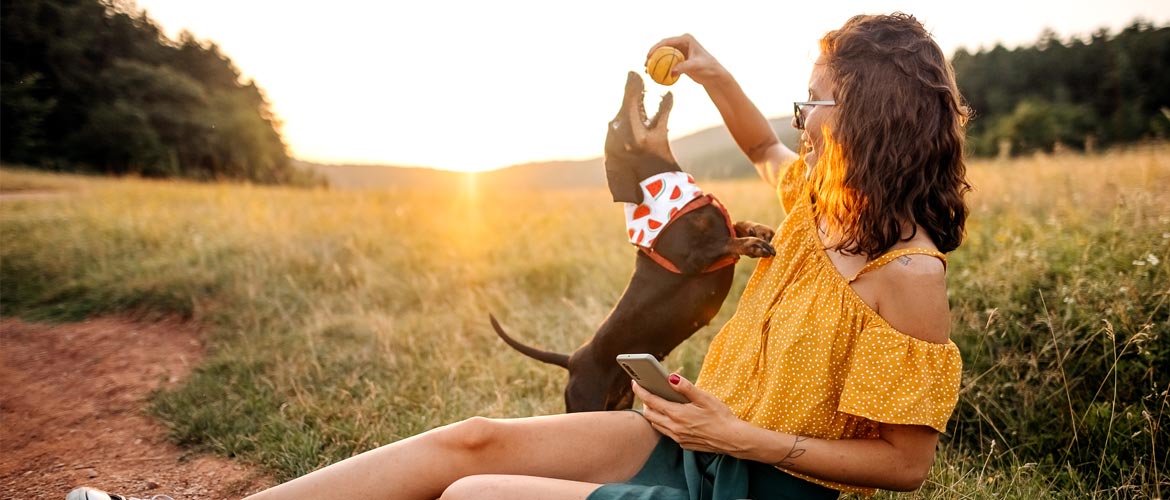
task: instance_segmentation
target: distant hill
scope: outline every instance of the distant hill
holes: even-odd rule
[[[527,163],[475,174],[479,184],[515,190],[589,188],[604,186],[605,181],[603,157],[581,160],[563,160]],[[754,176],[755,171],[739,149],[724,125],[701,130],[672,141],[671,147],[682,168],[700,180]],[[334,187],[345,189],[400,187],[405,188],[436,188],[447,186],[469,174],[422,167],[410,167],[387,165],[356,165],[352,164],[330,165],[301,161],[295,161],[296,166],[324,175]],[[791,117],[781,117],[769,120],[781,141],[795,150],[800,135],[790,125]]]
[[[324,164],[295,160],[294,165],[303,169],[319,173],[327,178],[331,186],[342,189],[427,188],[441,188],[460,182],[467,175],[477,175],[477,185],[520,190],[543,189],[568,189],[578,187],[595,187],[605,185],[605,176],[601,157],[577,161],[555,161],[520,164],[488,172],[466,173],[423,167],[408,167],[389,165],[349,164]]]
[[[757,175],[753,167],[735,143],[726,127],[722,125],[701,130],[672,142],[671,148],[682,167],[698,179],[722,179]],[[791,125],[791,117],[778,117],[769,120],[782,143],[796,151],[800,135]]]

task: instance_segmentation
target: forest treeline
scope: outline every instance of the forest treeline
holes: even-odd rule
[[[159,27],[132,3],[115,0],[2,0],[0,27],[0,113],[0,159],[6,162],[65,171],[85,170],[122,175],[245,180],[260,183],[317,183],[316,177],[293,168],[277,122],[260,88],[253,81],[241,82],[241,73],[214,43],[204,42],[184,31],[176,42],[163,35]]]
[[[1033,45],[1010,49],[1000,46],[972,53],[960,48],[952,59],[960,89],[975,114],[968,131],[972,152],[979,155],[1049,151],[1062,146],[1082,150],[1149,139],[1170,138],[1170,27],[1158,27],[1139,19],[1115,35],[1102,28],[1086,38],[1075,36],[1062,41],[1054,31],[1046,30]]]

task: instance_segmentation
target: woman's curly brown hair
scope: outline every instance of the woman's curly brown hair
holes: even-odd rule
[[[963,241],[967,211],[963,196],[970,190],[963,158],[965,129],[969,113],[958,90],[951,66],[924,27],[911,15],[896,13],[889,15],[864,15],[852,17],[843,27],[825,34],[820,46],[835,86],[836,116],[830,131],[825,129],[825,151],[810,179],[817,212],[843,237],[835,248],[846,253],[876,258],[901,240],[904,230],[921,225],[941,252],[953,251]]]

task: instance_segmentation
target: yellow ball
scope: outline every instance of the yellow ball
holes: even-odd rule
[[[677,81],[679,77],[671,75],[671,72],[677,64],[683,62],[685,58],[681,51],[669,46],[663,46],[653,51],[648,59],[646,63],[646,71],[653,80],[660,84],[669,86]]]

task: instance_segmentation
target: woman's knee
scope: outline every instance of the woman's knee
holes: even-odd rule
[[[489,448],[500,441],[502,437],[502,425],[498,420],[477,416],[443,427],[436,435],[436,441],[442,447],[457,451],[482,451]]]

